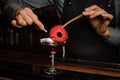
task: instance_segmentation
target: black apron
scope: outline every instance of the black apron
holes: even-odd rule
[[[95,30],[94,30],[89,22],[89,21],[86,17],[82,17],[82,18],[72,23],[65,27],[66,31],[67,30],[69,37],[66,44],[66,58],[83,59],[88,60],[105,61],[113,61],[117,59],[118,57],[118,47],[113,45],[111,45],[103,38],[97,34]],[[110,7],[108,1],[104,0],[65,0],[62,18],[61,21],[62,19],[63,24],[72,18],[80,14],[85,8],[94,4],[95,4],[103,8],[110,13],[114,15],[115,15],[114,3],[110,4]],[[110,25],[110,26],[114,26],[115,24],[115,19],[113,19],[113,20]]]

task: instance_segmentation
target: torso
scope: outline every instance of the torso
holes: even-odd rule
[[[78,20],[74,22],[68,26],[66,28],[67,32],[68,30],[69,38],[67,42],[66,47],[67,56],[77,58],[95,60],[99,60],[108,61],[115,59],[118,55],[118,48],[115,46],[110,45],[110,44],[106,42],[108,41],[105,41],[105,39],[98,35],[92,27],[89,22],[84,16],[83,18]],[[111,13],[116,11],[113,10],[115,10],[114,6],[109,7],[105,4],[108,4],[104,2],[106,0],[100,1],[102,0],[98,1],[100,0],[66,0],[67,2],[64,7],[65,7],[63,17],[64,23],[82,12],[84,9],[85,8],[91,5],[96,4],[102,7],[109,12],[114,15],[116,13]],[[113,21],[111,25],[115,25],[115,21]],[[69,2],[70,1],[71,1],[72,5],[68,4]]]

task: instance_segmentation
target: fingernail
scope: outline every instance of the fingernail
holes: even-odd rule
[[[47,30],[46,29],[42,30],[47,33]]]
[[[83,16],[85,13],[86,12],[82,12]]]

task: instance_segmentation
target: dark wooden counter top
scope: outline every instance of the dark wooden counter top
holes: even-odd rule
[[[50,59],[51,60],[48,56],[41,56],[40,54],[36,54],[28,52],[12,51],[1,51],[0,54],[0,61],[14,62],[18,63],[29,64],[34,66],[49,67],[50,67],[51,63]],[[103,68],[92,66],[85,65],[79,64],[73,62],[71,63],[72,62],[63,61],[59,58],[57,58],[55,62],[55,67],[60,69],[72,71],[79,72],[94,74],[106,75],[107,76],[120,77],[120,69],[111,69]]]

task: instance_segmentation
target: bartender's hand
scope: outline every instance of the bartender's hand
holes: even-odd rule
[[[110,23],[113,18],[113,16],[98,6],[96,5],[92,5],[94,6],[91,6],[85,9],[85,12],[84,10],[83,15],[88,17],[93,27],[94,27],[98,34],[106,38],[108,38],[110,34],[110,31],[108,27]]]
[[[26,7],[27,8],[21,8],[17,10],[15,16],[14,15],[14,20],[11,21],[12,25],[19,28],[30,25],[35,24],[38,29],[46,31],[44,27],[44,26],[41,21],[39,21],[37,16],[31,9]]]

